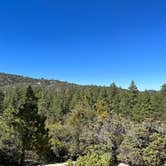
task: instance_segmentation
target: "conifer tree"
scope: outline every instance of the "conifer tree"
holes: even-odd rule
[[[46,118],[39,115],[38,112],[38,105],[37,103],[38,99],[36,98],[32,89],[31,86],[29,86],[26,91],[25,103],[21,106],[20,107],[17,113],[14,114],[16,121],[13,123],[14,127],[18,133],[19,133],[22,146],[21,151],[21,155],[20,164],[23,165],[25,164],[26,154],[27,151],[33,151],[40,155],[44,156],[43,155],[45,151],[49,147],[48,144],[48,130],[45,129],[45,122]]]
[[[139,92],[137,87],[134,81],[131,81],[131,83],[129,87],[130,88],[128,88],[130,93],[129,94],[129,101],[130,99],[129,104],[130,109],[133,109],[134,106],[137,102],[137,100]]]
[[[4,96],[3,92],[0,91],[0,116],[3,112],[3,104]]]
[[[138,93],[138,89],[134,81],[132,80],[130,85],[128,89],[133,93],[137,94]]]

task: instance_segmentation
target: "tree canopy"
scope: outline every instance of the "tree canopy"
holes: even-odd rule
[[[166,132],[166,102],[165,85],[163,85],[160,91],[139,91],[134,81],[132,81],[128,89],[124,89],[117,87],[114,82],[109,87],[95,86],[82,86],[60,82],[40,79],[35,80],[14,76],[7,78],[13,81],[11,85],[0,86],[0,164],[7,165],[32,165],[50,161],[53,162],[63,162],[67,160],[76,160],[75,166],[79,165],[83,163],[88,166],[92,165],[97,166],[106,164],[114,166],[121,162],[131,165],[136,166],[162,165],[166,164],[165,138]]]

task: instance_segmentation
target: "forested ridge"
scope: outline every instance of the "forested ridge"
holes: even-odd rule
[[[166,84],[163,84],[160,91],[139,91],[134,81],[132,81],[127,90],[116,86],[115,82],[108,86],[82,86],[54,80],[40,79],[34,79],[26,77],[1,73],[0,76],[0,165],[32,165],[46,163],[51,163],[68,161],[68,166],[115,166],[122,162],[134,166],[166,166]],[[75,165],[70,161],[76,161]]]
[[[50,80],[42,78],[41,79],[33,78],[28,77],[19,75],[11,74],[1,73],[0,71],[0,87],[8,86],[25,85],[42,86],[46,85],[44,86],[60,86],[58,87],[64,86],[77,85],[75,84],[71,84],[67,82],[63,81],[55,80],[52,79]]]

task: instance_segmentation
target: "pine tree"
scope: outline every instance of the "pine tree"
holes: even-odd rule
[[[130,99],[129,104],[130,109],[134,109],[133,108],[137,102],[139,92],[137,87],[134,81],[131,81],[131,83],[129,87],[130,88],[128,88],[130,93],[129,94],[129,101]]]
[[[0,116],[3,112],[3,106],[4,96],[3,92],[0,91]]]
[[[133,109],[132,115],[135,120],[141,121],[145,119],[146,118],[152,118],[153,112],[153,110],[151,100],[150,95],[148,91],[145,91],[139,94],[141,95],[138,96],[138,100],[136,104]]]
[[[38,105],[37,103],[38,99],[36,98],[32,89],[31,86],[29,86],[26,91],[25,103],[21,106],[20,107],[17,113],[14,114],[16,120],[14,124],[13,122],[14,127],[18,133],[19,133],[22,146],[21,151],[21,157],[20,161],[21,165],[24,165],[25,164],[26,154],[27,151],[33,151],[37,153],[39,155],[43,155],[43,154],[48,146],[48,130],[45,129],[45,122],[46,118],[39,115],[38,112]]]
[[[137,94],[138,93],[138,89],[134,81],[132,80],[130,85],[128,89],[133,93]]]

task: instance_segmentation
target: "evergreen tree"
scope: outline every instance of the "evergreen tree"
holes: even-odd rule
[[[138,93],[138,89],[134,81],[132,80],[130,85],[128,89],[130,90],[130,92],[137,94]]]
[[[165,96],[166,98],[166,84],[163,84],[161,87],[161,95]]]
[[[137,102],[137,100],[139,92],[137,87],[134,81],[131,81],[131,83],[128,89],[129,89],[129,105],[130,109],[134,109],[133,108]]]
[[[132,115],[133,113],[133,118],[138,121],[141,121],[145,119],[146,118],[152,118],[152,116],[153,112],[152,114],[153,109],[152,107],[150,95],[148,91],[146,91],[142,92],[138,97],[138,100],[133,109]]]
[[[27,151],[33,151],[37,153],[39,155],[44,154],[45,150],[49,150],[45,148],[49,148],[48,143],[48,130],[45,129],[45,117],[40,116],[38,113],[38,105],[37,103],[38,99],[36,98],[32,89],[30,85],[27,89],[26,93],[25,102],[19,109],[17,113],[14,114],[16,120],[14,124],[13,122],[14,127],[18,132],[19,133],[22,146],[21,151],[21,155],[20,164],[23,165],[25,164],[26,154]]]
[[[108,89],[108,97],[110,109],[111,112],[114,111],[118,112],[119,110],[119,89],[116,85],[115,83],[112,83]]]
[[[3,112],[3,106],[4,96],[3,92],[0,91],[0,116]]]
[[[166,84],[162,85],[162,87],[160,93],[161,101],[161,105],[160,106],[161,108],[160,113],[158,110],[159,115],[161,120],[166,122]],[[161,115],[163,116],[160,116]]]

